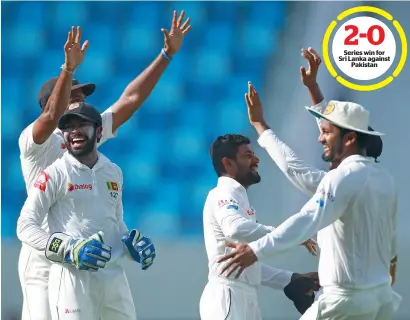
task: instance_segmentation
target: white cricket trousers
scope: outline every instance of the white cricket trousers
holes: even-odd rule
[[[340,292],[337,288],[324,288],[323,293],[302,316],[299,320],[393,320],[401,301],[401,296],[394,292],[388,284],[380,287],[364,290],[359,290],[353,293]]]
[[[48,296],[48,280],[51,263],[45,256],[44,252],[38,251],[25,244],[22,244],[19,257],[18,266],[18,272],[22,290],[23,299],[22,320],[50,320],[51,318]]]
[[[49,277],[49,297],[52,320],[62,320],[66,319],[73,320],[136,320],[136,314],[132,296],[125,272],[122,267],[118,265],[106,267],[95,272],[80,270],[71,265],[52,264]]]
[[[205,287],[200,300],[200,314],[201,320],[261,320],[261,314],[258,302],[257,292],[255,287],[234,280],[230,280],[222,278],[218,278],[214,279],[210,279]]]

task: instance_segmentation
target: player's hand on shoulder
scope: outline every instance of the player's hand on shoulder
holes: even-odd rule
[[[104,243],[102,232],[99,232],[86,239],[75,239],[63,233],[55,233],[49,238],[46,249],[46,257],[50,260],[55,262],[73,264],[78,270],[98,271],[99,268],[104,268],[106,264],[111,258],[111,248]]]
[[[122,237],[122,241],[126,247],[128,251],[130,257],[135,261],[141,264],[142,271],[148,269],[153,263],[156,256],[155,247],[150,238],[146,237],[142,233],[135,229],[130,230],[128,234]]]

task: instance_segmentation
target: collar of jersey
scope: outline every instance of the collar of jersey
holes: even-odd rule
[[[65,152],[64,156],[67,162],[74,167],[85,170],[94,170],[94,171],[99,169],[103,167],[107,162],[107,158],[99,152],[98,153],[98,158],[97,162],[92,169],[91,169],[86,165],[82,163],[79,161],[68,152]]]
[[[246,193],[246,189],[238,182],[234,179],[229,177],[223,176],[218,178],[218,186],[227,187],[232,188],[241,192]]]
[[[339,167],[347,165],[353,162],[372,162],[372,160],[373,158],[366,157],[361,155],[352,155],[346,158],[340,163]]]

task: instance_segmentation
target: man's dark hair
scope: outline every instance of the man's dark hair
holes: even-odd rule
[[[222,176],[226,172],[223,164],[222,159],[226,157],[230,159],[235,160],[237,155],[238,149],[241,145],[246,144],[250,144],[250,140],[248,137],[238,134],[226,134],[226,135],[218,137],[214,142],[211,147],[210,152],[214,169],[218,177]]]
[[[358,147],[359,151],[360,150],[366,149],[368,141],[369,135],[364,134],[359,132],[347,129],[342,128],[338,128],[340,129],[340,137],[343,138],[347,133],[351,132],[355,132],[356,134],[356,139]]]

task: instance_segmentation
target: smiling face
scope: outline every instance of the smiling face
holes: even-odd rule
[[[101,127],[97,128],[92,122],[85,120],[78,116],[72,115],[67,121],[63,129],[62,130],[64,138],[65,143],[68,150],[72,155],[78,158],[86,156],[96,151],[97,142],[97,138],[101,136]]]
[[[236,158],[237,159],[231,160],[233,164],[232,169],[234,175],[236,180],[244,186],[248,187],[261,181],[261,178],[258,172],[258,167],[259,159],[254,153],[252,149],[249,144],[243,144],[238,147]]]
[[[323,150],[322,159],[327,162],[335,163],[339,160],[343,153],[343,142],[340,136],[340,132],[339,128],[329,122],[323,119],[320,123],[320,134],[318,140],[323,146]]]
[[[323,150],[322,159],[325,161],[330,163],[330,170],[335,168],[347,157],[354,154],[360,154],[365,155],[366,136],[350,130],[342,129],[327,121],[322,119],[320,123],[320,134],[318,140],[323,146]]]

